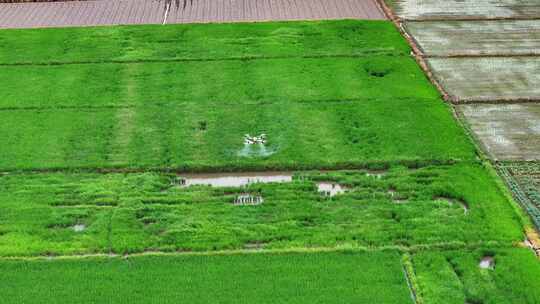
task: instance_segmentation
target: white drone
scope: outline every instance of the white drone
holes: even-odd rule
[[[266,138],[266,134],[263,133],[258,136],[252,136],[249,134],[245,134],[244,137],[244,143],[248,145],[260,144],[264,144],[267,142]]]

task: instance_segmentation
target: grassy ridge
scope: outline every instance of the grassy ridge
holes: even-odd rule
[[[409,47],[390,22],[383,21],[338,20],[340,21],[286,22],[211,24],[115,26],[111,27],[8,30],[0,31],[0,64],[51,63],[164,60],[218,58],[282,56],[305,56],[339,54],[409,54]],[[35,47],[38,45],[47,45],[47,48]]]
[[[52,298],[57,303],[249,303],[412,303],[399,260],[399,255],[394,252],[376,253],[261,254],[218,256],[158,256],[100,259],[95,258],[49,261],[0,261],[0,301],[5,304],[16,303],[50,303]]]
[[[187,103],[181,106],[154,106],[113,109],[83,109],[0,111],[0,136],[4,142],[0,147],[0,168],[4,170],[29,169],[121,167],[140,168],[156,167],[186,170],[240,170],[278,168],[321,168],[365,166],[374,163],[416,163],[455,160],[474,160],[474,149],[460,128],[454,123],[446,105],[434,100],[376,100],[291,103],[284,102],[232,105]],[[247,133],[254,135],[266,133],[269,139],[265,151],[255,147],[245,146],[243,136]]]
[[[7,175],[1,178],[0,207],[0,255],[28,255],[108,252],[125,253],[149,250],[178,251],[199,251],[237,249],[252,246],[271,248],[355,246],[403,246],[449,244],[469,244],[492,242],[508,245],[523,238],[520,220],[484,169],[479,166],[456,165],[431,167],[415,170],[395,167],[380,178],[358,171],[323,173],[304,173],[289,184],[254,184],[246,188],[214,188],[202,186],[183,188],[173,185],[177,176],[151,173],[139,174],[39,174]],[[316,180],[330,180],[351,187],[350,192],[329,200],[317,193]],[[256,206],[234,206],[232,203],[236,196],[245,192],[264,197],[264,204]],[[71,228],[78,223],[86,225],[86,231],[76,232]],[[465,215],[465,204],[469,210]]]
[[[453,304],[472,303],[495,304],[501,303],[532,304],[540,302],[540,264],[538,260],[530,250],[522,248],[491,250],[487,249],[470,252],[457,251],[443,252],[425,252],[417,254],[413,258],[421,294],[426,303],[437,304]],[[479,262],[485,256],[492,256],[495,260],[494,269],[480,269]]]

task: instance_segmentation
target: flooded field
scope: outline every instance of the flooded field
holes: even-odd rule
[[[540,20],[518,20],[510,21],[502,20],[492,21],[442,21],[408,22],[405,25],[407,30],[416,40],[426,55],[431,56],[474,55],[509,55],[540,54]]]
[[[432,68],[435,75],[449,94],[464,102],[473,101],[488,101],[532,99],[540,99],[540,57],[506,57],[502,58],[432,58],[427,61]]]
[[[449,0],[445,1],[435,0],[395,0],[393,6],[396,12],[401,18],[408,19],[462,19],[485,18],[531,18],[540,16],[540,2],[536,1],[518,0]]]
[[[458,108],[463,114],[467,120],[476,136],[482,143],[489,154],[497,160],[540,160],[540,104],[471,104],[458,106]]]

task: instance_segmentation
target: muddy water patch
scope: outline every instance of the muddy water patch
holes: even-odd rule
[[[293,176],[293,172],[247,172],[245,173],[222,173],[200,174],[186,174],[178,177],[175,183],[181,187],[187,187],[199,185],[215,187],[243,187],[251,184],[262,183],[287,183],[292,182]]]

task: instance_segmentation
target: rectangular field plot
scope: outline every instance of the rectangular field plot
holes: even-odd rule
[[[538,1],[522,0],[423,0],[386,0],[394,9],[399,17],[410,20],[421,19],[425,20],[434,19],[469,19],[498,18],[535,18],[540,17],[540,4]]]
[[[438,100],[383,100],[366,101],[302,102],[295,103],[281,102],[231,104],[209,103],[187,103],[182,106],[157,106],[93,109],[16,110],[0,111],[0,137],[4,141],[0,148],[0,170],[74,168],[164,168],[186,170],[229,170],[244,171],[250,169],[264,170],[273,169],[356,167],[373,163],[429,163],[453,160],[471,160],[475,158],[474,148],[464,133],[454,121],[447,107]],[[266,142],[261,144],[246,143],[246,134],[253,136],[266,135]]]
[[[428,59],[428,63],[432,67],[434,74],[441,82],[443,86],[449,94],[462,102],[473,101],[528,100],[536,100],[540,99],[540,57],[505,57],[503,58],[432,58]]]
[[[121,62],[224,59],[239,58],[292,57],[350,55],[398,54],[408,54],[410,49],[391,22],[381,21],[342,20],[336,21],[240,23],[228,24],[152,25],[81,28],[66,28],[23,30],[0,30],[0,65],[92,62]],[[47,48],[37,47],[47,42]]]
[[[0,108],[101,107],[105,106],[195,103],[201,105],[208,102],[235,104],[247,102],[304,101],[385,98],[401,98],[438,99],[438,93],[428,82],[412,58],[403,56],[373,56],[369,57],[317,58],[301,59],[295,58],[247,60],[231,60],[180,62],[150,62],[122,64],[89,64],[26,66],[2,66],[0,100]]]
[[[497,160],[540,160],[540,104],[531,104],[478,104],[462,105],[458,106],[459,110],[463,113],[476,136],[484,146],[489,154]]]
[[[413,262],[419,288],[419,295],[425,303],[436,304],[454,304],[473,303],[496,304],[500,303],[511,304],[531,304],[540,303],[540,264],[537,258],[531,250],[524,248],[502,249],[491,249],[487,248],[471,251],[424,252],[413,255]]]
[[[136,173],[125,174],[117,173],[104,174],[88,173],[9,174],[0,177],[0,256],[66,255],[92,253],[135,253],[149,251],[204,251],[246,249],[271,249],[337,247],[365,247],[470,244],[486,243],[508,245],[523,239],[521,223],[511,204],[484,168],[472,165],[455,165],[408,169],[404,167],[393,167],[386,170],[373,171],[297,172],[289,182],[251,183],[246,186],[215,187],[182,183],[182,174]],[[320,183],[331,184],[346,190],[331,197],[319,187]],[[238,196],[261,197],[257,204],[237,205]]]
[[[81,259],[0,261],[0,298],[3,304],[36,303],[184,303],[206,304],[211,303],[237,303],[241,304],[262,303],[288,303],[301,304],[324,303],[412,303],[398,253],[392,252],[366,253],[357,252],[331,253],[283,254],[210,255],[152,256],[131,257],[127,259],[115,258],[85,258]]]
[[[540,20],[526,20],[510,21],[498,20],[496,21],[441,21],[407,22],[406,27],[407,31],[413,36],[427,56],[485,55],[540,55]]]

